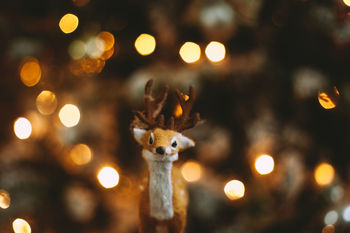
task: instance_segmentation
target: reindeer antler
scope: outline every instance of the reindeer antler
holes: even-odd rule
[[[172,116],[169,120],[168,124],[168,128],[175,130],[179,132],[193,127],[199,122],[200,118],[200,117],[199,113],[194,113],[191,118],[190,113],[195,99],[195,95],[193,86],[190,86],[189,91],[189,96],[188,100],[185,99],[183,94],[177,89],[176,90],[176,96],[179,103],[183,111],[182,115],[180,117],[177,121],[174,122],[174,118]]]
[[[139,122],[143,123],[143,127],[141,125],[141,128],[151,128],[159,127],[163,128],[165,127],[164,122],[164,115],[159,115],[163,107],[168,94],[168,87],[165,87],[161,93],[155,98],[153,98],[151,94],[152,90],[153,80],[149,80],[146,85],[145,88],[144,100],[145,104],[145,110],[143,111],[136,111],[135,114],[135,119],[133,123],[135,126],[139,126]]]

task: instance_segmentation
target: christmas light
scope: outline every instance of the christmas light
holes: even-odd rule
[[[1,189],[0,192],[0,208],[5,209],[7,209],[10,205],[11,200],[10,197],[9,193],[6,191]]]
[[[211,41],[207,46],[205,50],[205,53],[208,59],[213,62],[218,62],[224,59],[225,57],[226,51],[225,47],[222,43],[214,41]]]
[[[102,168],[98,173],[97,177],[99,182],[104,188],[109,189],[115,187],[119,182],[119,175],[117,171],[114,168],[110,167],[107,166],[107,167]]]
[[[92,155],[91,149],[86,145],[84,144],[78,144],[74,146],[70,152],[70,156],[73,162],[78,165],[83,165],[88,163],[91,161]]]
[[[30,87],[34,86],[40,81],[41,77],[41,69],[38,60],[34,58],[27,58],[26,62],[21,66],[20,71],[20,76],[21,80],[26,86]]]
[[[330,164],[326,163],[320,163],[316,168],[314,172],[314,177],[316,181],[320,186],[324,186],[328,185],[333,182],[334,176],[334,169]]]
[[[350,7],[350,0],[343,0],[343,1],[345,5]]]
[[[20,118],[17,118],[14,124],[14,131],[16,136],[20,139],[25,139],[29,138],[32,132],[32,126],[29,120],[23,117],[18,117]]]
[[[180,104],[177,104],[175,107],[174,114],[176,118],[177,116],[177,118],[181,116],[183,112],[182,108]],[[189,97],[188,95],[183,95],[183,96],[186,102],[189,98]]]
[[[349,222],[350,222],[350,206],[348,206],[344,209],[343,213],[343,217],[344,221]]]
[[[185,42],[181,47],[179,51],[180,57],[187,63],[193,63],[199,60],[201,55],[201,51],[199,45],[193,42]]]
[[[140,34],[135,41],[134,45],[136,49],[139,54],[144,56],[152,54],[154,51],[156,46],[156,42],[155,38],[151,35],[147,34]]]
[[[224,188],[224,192],[228,198],[232,200],[236,200],[241,198],[243,197],[245,193],[245,189],[244,185],[241,181],[237,180],[231,180],[226,184]]]
[[[323,233],[335,233],[335,226],[333,225],[327,225],[323,227],[322,232]]]
[[[181,168],[181,172],[185,180],[189,182],[194,182],[198,181],[201,177],[202,173],[202,168],[200,164],[198,162],[194,161],[188,161],[184,163]]]
[[[92,37],[87,41],[86,46],[86,53],[92,58],[98,58],[102,55],[105,50],[105,48],[104,41],[97,37]]]
[[[56,95],[52,92],[48,90],[44,90],[37,96],[36,101],[36,106],[39,112],[44,115],[49,115],[53,113],[56,109],[57,105],[57,102]]]
[[[74,32],[78,26],[79,22],[79,20],[77,16],[73,14],[69,13],[65,15],[60,19],[59,26],[62,31],[63,32],[67,34]]]
[[[338,213],[334,210],[329,211],[327,214],[326,214],[324,218],[324,222],[326,225],[335,224],[337,222],[338,218]]]
[[[109,33],[111,32],[102,31],[104,32],[100,32],[97,37],[99,39],[103,42],[104,46],[103,48],[105,52],[106,51],[107,51],[113,48],[115,42],[115,38],[114,38],[113,34]]]
[[[86,47],[84,42],[80,40],[75,40],[69,45],[68,52],[71,57],[76,60],[80,59],[84,57],[86,53]]]
[[[72,127],[76,126],[79,122],[80,118],[80,112],[77,106],[76,106],[72,104],[67,104],[63,106],[59,112],[59,118],[62,124],[67,127]]]
[[[339,92],[336,87],[333,88],[326,91],[319,91],[318,94],[318,100],[321,106],[326,109],[332,109],[336,107],[339,96]]]
[[[268,174],[272,172],[274,168],[274,162],[273,158],[269,155],[260,155],[255,161],[255,167],[258,173],[262,175],[264,175]]]
[[[31,228],[29,224],[26,220],[19,218],[18,218],[14,220],[12,224],[13,229],[15,233],[31,233]]]

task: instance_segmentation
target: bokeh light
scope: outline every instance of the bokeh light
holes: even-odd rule
[[[26,86],[30,87],[34,86],[40,81],[42,72],[41,73],[41,69],[38,60],[34,58],[27,58],[25,62],[22,65],[20,69],[20,76],[21,80]]]
[[[185,42],[181,47],[179,51],[180,57],[187,63],[193,63],[199,60],[201,55],[201,51],[199,45],[193,42]]]
[[[337,222],[338,218],[338,213],[334,210],[329,211],[325,216],[324,219],[324,223],[327,225],[335,224]]]
[[[181,172],[185,180],[189,182],[195,182],[199,180],[201,178],[202,174],[202,168],[200,164],[198,162],[194,161],[188,161],[184,163],[181,168]]]
[[[86,53],[86,46],[84,42],[80,40],[75,40],[69,45],[68,52],[69,54],[72,58],[76,60],[80,59],[84,57]]]
[[[315,169],[314,173],[314,177],[316,181],[320,186],[324,186],[328,185],[333,182],[335,172],[333,166],[327,163],[320,163]]]
[[[105,46],[103,40],[97,37],[91,37],[86,43],[86,52],[89,57],[94,58],[98,58],[102,55],[105,50]]]
[[[323,233],[335,233],[335,226],[333,225],[327,225],[323,227],[322,232]]]
[[[2,189],[0,191],[0,208],[5,209],[7,209],[10,205],[11,201],[10,196],[8,192]]]
[[[326,109],[332,109],[336,107],[339,97],[339,92],[336,87],[332,87],[334,88],[323,91],[319,91],[318,94],[318,100],[321,106]]]
[[[83,144],[78,144],[74,146],[70,152],[70,157],[75,164],[79,165],[83,165],[88,163],[91,161],[92,155],[91,149],[87,145]]]
[[[349,222],[350,222],[350,206],[349,205],[344,209],[343,213],[343,217],[344,221]]]
[[[350,7],[350,0],[343,0],[343,1],[345,5]]]
[[[49,115],[53,113],[56,109],[57,105],[57,100],[56,95],[52,92],[48,90],[44,90],[37,96],[36,101],[36,106],[39,112],[44,115]]]
[[[257,157],[255,161],[255,168],[258,173],[262,175],[264,175],[268,174],[272,172],[274,168],[274,162],[273,158],[269,155],[262,155],[258,157]]]
[[[236,200],[241,198],[243,197],[245,193],[245,189],[244,185],[241,181],[237,180],[231,180],[226,184],[224,188],[224,192],[228,198],[232,200]]]
[[[59,112],[59,118],[62,124],[67,127],[72,127],[76,126],[79,122],[80,118],[80,112],[77,106],[76,106],[72,104],[67,104],[63,106]]]
[[[89,0],[73,0],[73,2],[76,6],[81,7],[86,5],[91,1]]]
[[[114,168],[110,167],[107,166],[107,167],[102,168],[98,173],[97,177],[99,182],[104,188],[109,189],[115,187],[119,182],[119,175],[117,171]]]
[[[100,32],[97,37],[101,42],[102,40],[104,47],[103,45],[103,49],[101,46],[101,49],[105,50],[103,51],[107,51],[113,48],[115,42],[115,38],[114,38],[113,34],[109,33],[111,32],[104,31],[102,32]]]
[[[183,112],[183,110],[180,104],[178,104],[175,106],[174,113],[175,117],[177,117],[177,118],[181,116]],[[186,102],[189,98],[189,96],[184,94],[183,96]]]
[[[14,132],[16,136],[20,139],[25,139],[29,138],[32,132],[32,126],[29,120],[23,117],[18,117],[14,123]]]
[[[224,59],[225,57],[226,51],[225,47],[222,43],[215,41],[211,41],[207,46],[205,50],[205,53],[208,59],[213,62],[218,62]]]
[[[135,41],[134,45],[136,49],[139,54],[144,56],[149,55],[153,53],[156,47],[156,42],[155,38],[151,35],[143,33],[144,34],[140,34]]]
[[[79,22],[79,20],[77,16],[73,14],[69,13],[65,15],[60,19],[59,26],[62,31],[63,32],[67,34],[74,32],[78,26]]]
[[[12,224],[13,229],[15,233],[31,233],[31,228],[29,224],[26,220],[19,218],[18,218],[14,220]]]

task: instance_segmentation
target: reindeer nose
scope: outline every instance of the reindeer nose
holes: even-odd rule
[[[161,155],[162,155],[166,152],[165,151],[163,147],[157,147],[156,150],[157,153]]]

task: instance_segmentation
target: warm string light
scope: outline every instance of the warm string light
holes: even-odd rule
[[[7,209],[10,205],[11,201],[9,193],[6,191],[1,189],[0,192],[0,208],[5,209]]]
[[[274,168],[274,162],[273,158],[269,155],[262,155],[258,157],[257,157],[255,161],[255,168],[258,173],[262,175],[264,175],[268,174],[272,172]]]
[[[318,100],[321,106],[326,109],[332,109],[336,107],[339,97],[339,92],[336,87],[333,87],[333,88],[323,91],[319,91],[318,94]]]
[[[68,52],[71,57],[75,60],[78,60],[84,57],[86,53],[86,46],[84,42],[80,40],[75,40],[69,45],[68,50]]]
[[[334,210],[332,210],[330,211],[326,214],[324,218],[324,222],[326,225],[330,225],[335,224],[338,220],[338,213]]]
[[[199,45],[193,42],[185,42],[181,47],[179,51],[180,57],[187,63],[193,63],[199,60],[201,55],[201,50]]]
[[[314,175],[315,180],[319,186],[326,186],[332,183],[333,182],[335,173],[334,170],[333,166],[327,163],[321,163],[315,168]]]
[[[156,47],[156,42],[155,38],[151,35],[143,33],[144,34],[140,34],[135,41],[134,45],[136,49],[139,54],[144,56],[149,55],[153,53]]]
[[[245,193],[245,189],[244,185],[241,181],[237,180],[232,180],[227,183],[226,184],[224,188],[224,192],[229,199],[231,200],[235,200],[239,199],[243,197]]]
[[[79,122],[80,118],[80,112],[77,106],[76,106],[72,104],[67,104],[63,106],[59,112],[59,118],[62,124],[67,127],[72,127],[76,126]]]
[[[82,165],[86,164],[90,162],[92,158],[92,154],[91,150],[87,145],[83,144],[78,144],[74,146],[70,152],[70,157],[74,163],[78,165]]]
[[[25,62],[22,65],[20,69],[20,76],[22,83],[29,87],[35,86],[40,80],[41,78],[41,69],[38,60],[34,58],[27,58]]]
[[[343,0],[343,1],[345,5],[350,7],[350,0]]]
[[[183,114],[183,110],[180,104],[178,104],[175,106],[174,113],[175,117],[179,118],[177,117],[179,117]],[[185,94],[183,96],[186,102],[189,98],[189,96]]]
[[[29,138],[32,132],[32,126],[29,120],[23,117],[18,117],[14,123],[14,132],[16,136],[20,139],[25,139]]]
[[[205,53],[207,57],[210,61],[216,63],[214,62],[219,62],[223,60],[225,58],[226,52],[225,46],[221,43],[216,41],[211,41],[207,46],[205,50]]]
[[[98,172],[97,177],[99,182],[104,188],[109,189],[114,187],[118,185],[119,181],[119,175],[115,168],[106,166],[108,167],[104,167]]]
[[[198,162],[194,161],[188,161],[184,163],[181,168],[181,172],[185,180],[189,182],[194,182],[199,181],[202,175],[202,168],[200,164]]]
[[[74,32],[78,26],[79,22],[79,20],[77,16],[73,14],[69,13],[65,15],[60,19],[59,26],[63,33],[68,34]]]
[[[29,224],[26,220],[19,218],[18,218],[14,220],[12,224],[13,229],[15,233],[31,233],[31,228]]]
[[[49,115],[53,113],[56,109],[57,105],[57,101],[56,96],[53,92],[46,90],[44,90],[37,96],[36,101],[36,106],[39,112],[44,115]]]
[[[323,233],[335,233],[335,226],[333,225],[327,225],[323,227],[322,232]]]

